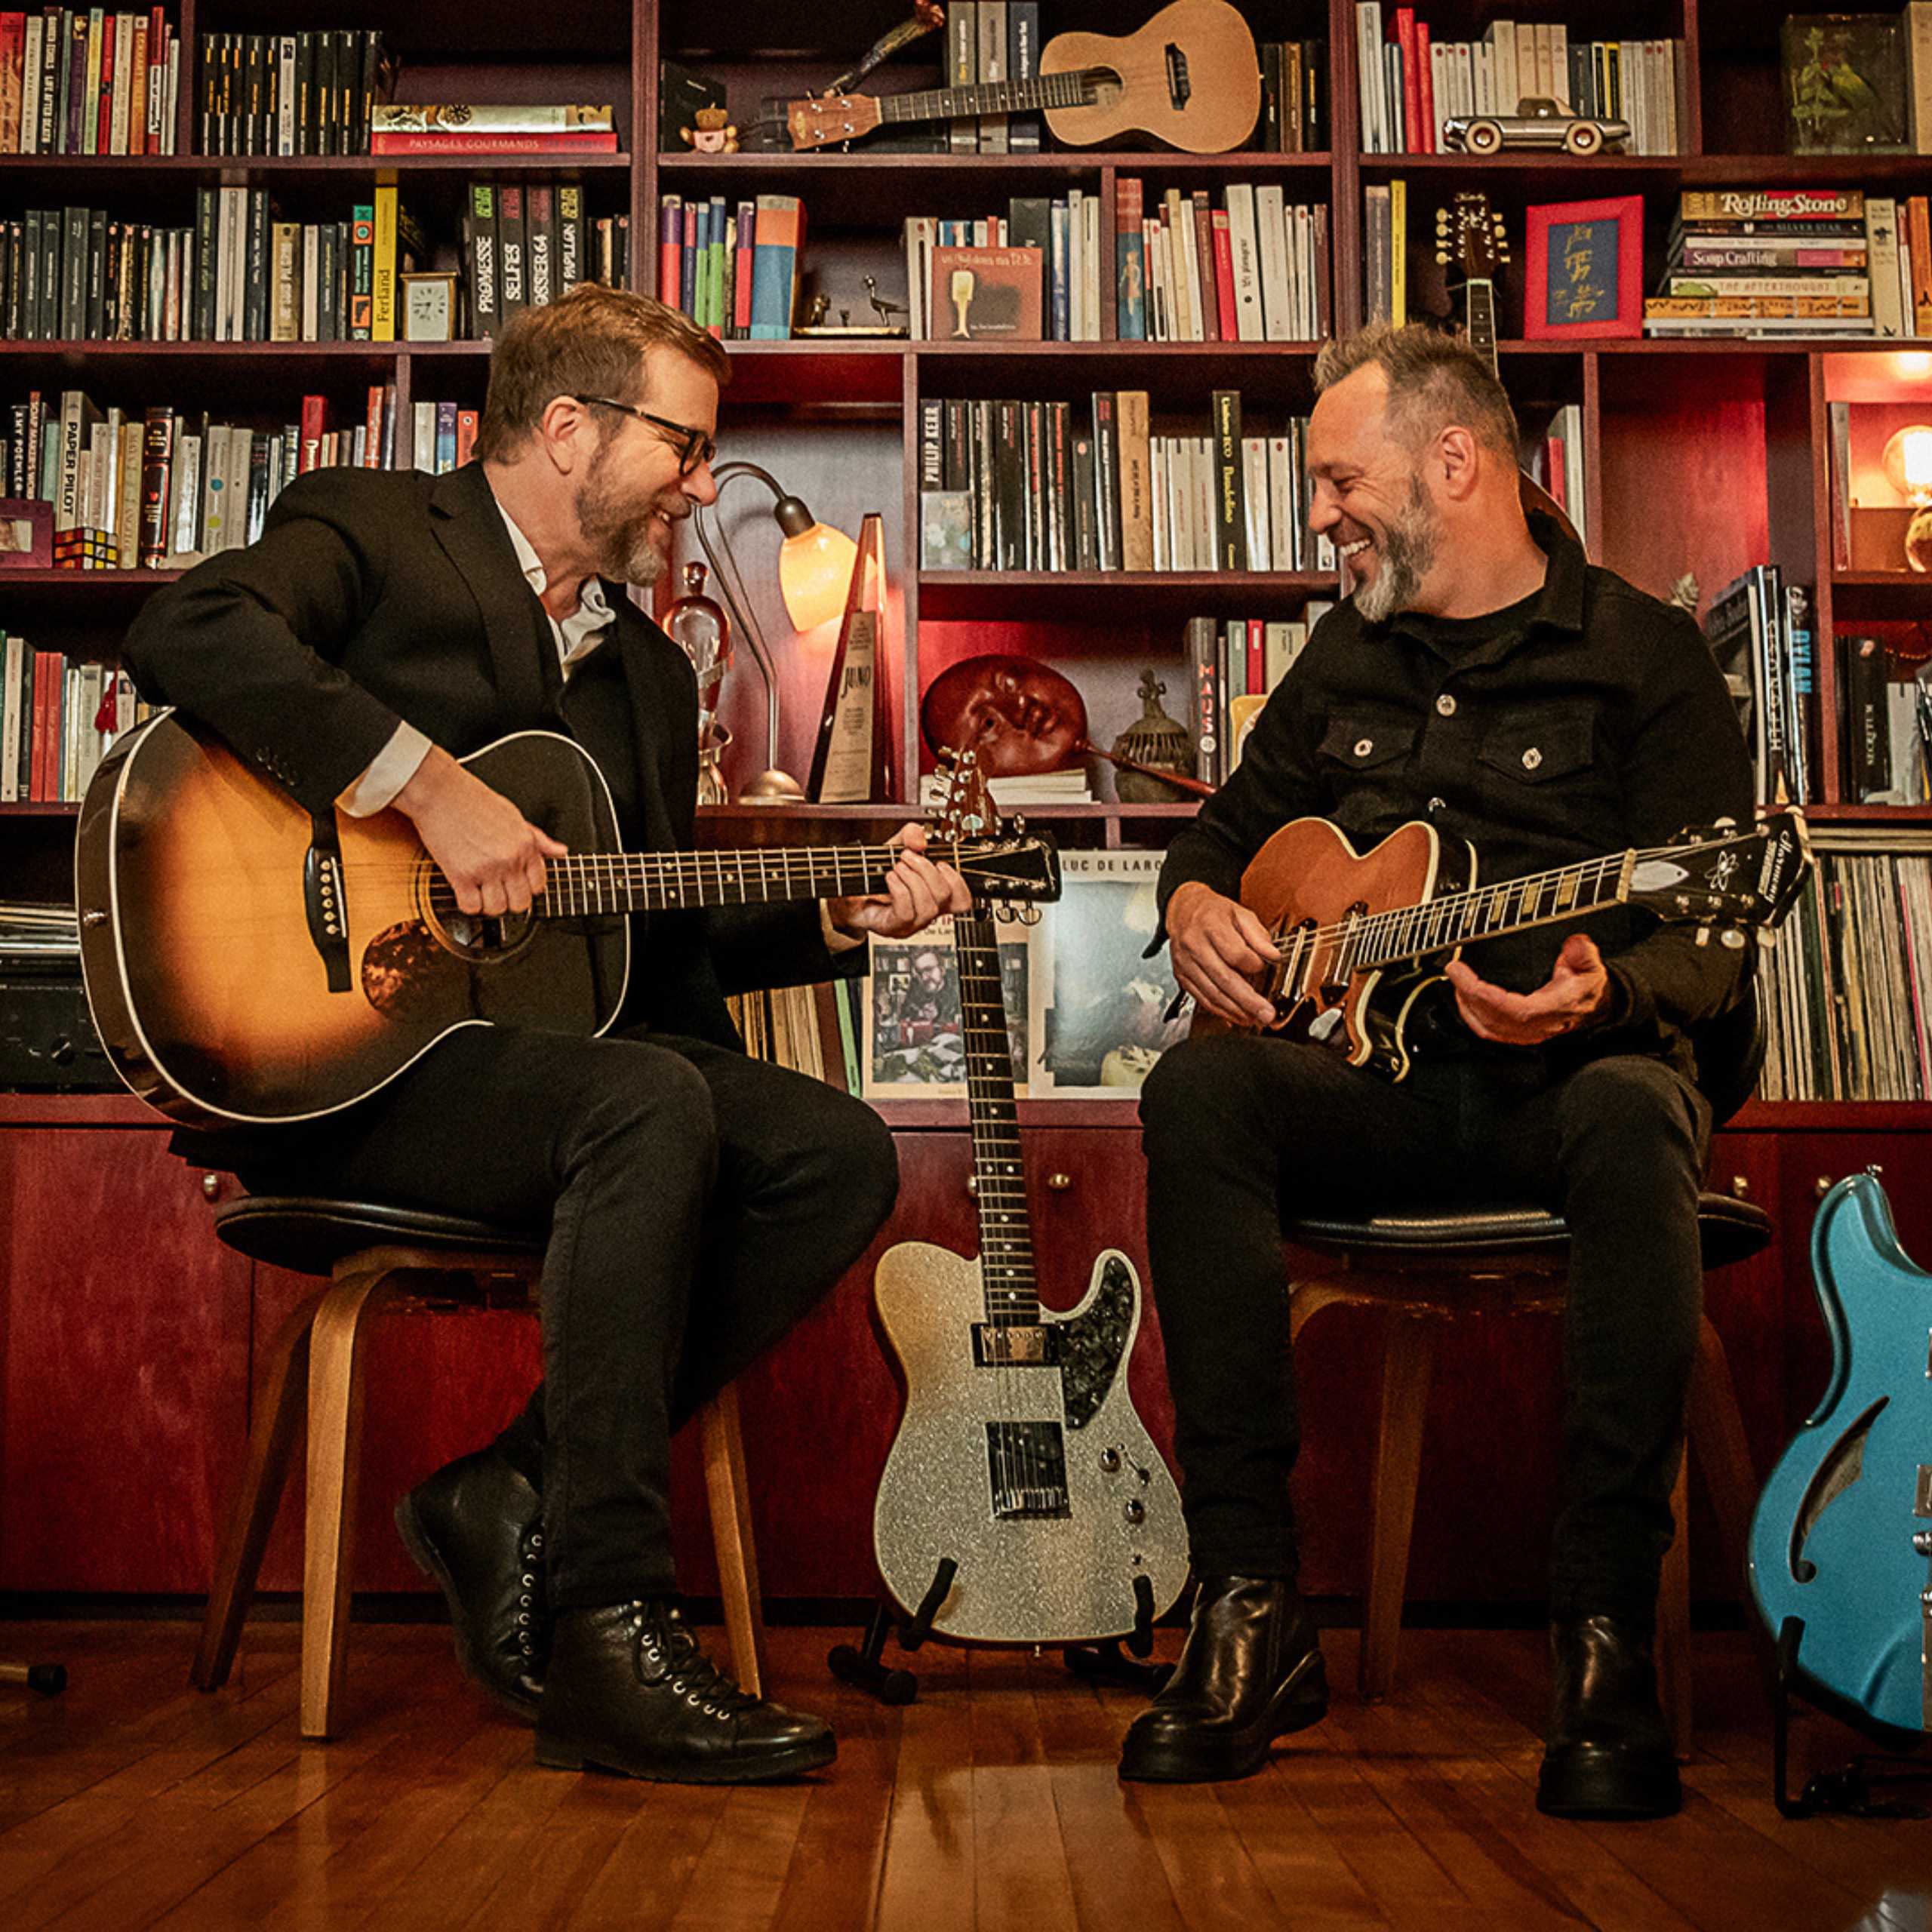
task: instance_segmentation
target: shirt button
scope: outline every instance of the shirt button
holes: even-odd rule
[[[1441,796],[1432,796],[1427,802],[1426,810],[1432,815],[1438,814],[1446,809],[1446,802]]]
[[[1437,697],[1435,707],[1438,714],[1444,718],[1453,716],[1457,710],[1457,702],[1454,696],[1445,692]]]
[[[1371,755],[1374,749],[1373,740],[1367,737],[1358,740],[1353,748],[1353,754],[1358,758],[1364,758]]]
[[[1538,748],[1532,746],[1525,749],[1521,756],[1521,763],[1526,770],[1534,771],[1539,768],[1543,760],[1543,755]]]

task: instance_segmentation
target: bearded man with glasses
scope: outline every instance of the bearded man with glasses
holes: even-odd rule
[[[903,937],[971,902],[958,874],[924,857],[920,828],[909,825],[887,892],[869,898],[654,915],[613,1026],[593,1039],[500,1025],[457,1030],[374,1097],[321,1121],[176,1137],[195,1164],[233,1168],[253,1190],[391,1201],[547,1232],[541,1301],[546,1381],[508,1430],[405,1495],[396,1514],[405,1542],[448,1596],[460,1662],[489,1692],[537,1726],[540,1761],[708,1783],[784,1777],[829,1763],[834,1742],[823,1723],[748,1696],[703,1657],[677,1611],[669,1507],[669,1438],[679,1423],[783,1334],[860,1255],[893,1205],[898,1175],[891,1137],[872,1110],[822,1083],[745,1057],[724,1003],[728,990],[821,980],[861,964],[866,932]],[[471,914],[525,912],[564,850],[458,760],[506,734],[534,728],[568,733],[593,755],[610,784],[626,848],[679,849],[693,844],[698,769],[695,676],[681,653],[625,594],[666,574],[674,525],[716,494],[710,471],[724,351],[685,317],[646,298],[591,284],[515,319],[494,347],[475,462],[441,476],[332,467],[302,475],[276,499],[257,543],[211,557],[145,605],[124,655],[146,696],[180,707],[317,814],[402,812]]]

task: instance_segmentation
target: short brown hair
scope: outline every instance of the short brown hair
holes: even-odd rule
[[[587,281],[549,305],[519,312],[497,340],[491,357],[487,395],[475,445],[478,457],[500,460],[537,427],[549,402],[557,396],[592,393],[626,401],[642,401],[640,373],[652,352],[676,353],[700,366],[721,389],[730,382],[730,361],[719,343],[685,315],[648,297]]]
[[[1387,423],[1391,435],[1414,451],[1452,423],[1468,428],[1484,446],[1515,466],[1518,460],[1518,429],[1513,408],[1484,354],[1466,339],[1416,324],[1400,328],[1377,322],[1324,346],[1316,358],[1314,382],[1318,395],[1371,365],[1383,370],[1387,383]]]

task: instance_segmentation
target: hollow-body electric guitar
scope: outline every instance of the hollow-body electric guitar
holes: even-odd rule
[[[1240,901],[1268,928],[1281,956],[1259,989],[1275,1006],[1273,1030],[1297,1032],[1346,1051],[1349,1060],[1399,1081],[1411,1066],[1404,1031],[1419,998],[1466,944],[1580,917],[1614,903],[1641,905],[1663,920],[1699,924],[1727,945],[1742,946],[1747,926],[1775,927],[1794,904],[1810,859],[1802,815],[1786,809],[1749,828],[1687,830],[1672,844],[1621,852],[1481,887],[1473,846],[1418,820],[1400,826],[1365,854],[1358,854],[1345,832],[1322,818],[1298,818],[1272,835],[1247,866]],[[1195,1029],[1207,1031],[1222,1023],[1197,1009]]]
[[[1252,32],[1240,13],[1225,0],[1173,0],[1136,32],[1120,38],[1082,32],[1057,34],[1041,49],[1038,78],[879,96],[839,94],[789,102],[786,126],[795,150],[810,150],[855,140],[882,125],[1041,110],[1055,139],[1069,146],[1094,146],[1143,131],[1185,152],[1226,152],[1248,137],[1262,106],[1259,63]]]
[[[457,1027],[504,1022],[585,1036],[601,1032],[617,1014],[630,970],[630,913],[851,895],[882,890],[896,849],[863,845],[628,853],[619,850],[615,813],[603,774],[573,740],[541,731],[509,735],[461,761],[571,852],[547,863],[547,888],[525,914],[469,916],[401,814],[312,815],[214,739],[166,712],[118,740],[91,780],[78,818],[75,875],[83,970],[94,1023],[117,1072],[135,1093],[172,1118],[192,1124],[286,1122],[335,1112],[372,1093]],[[1057,854],[1038,835],[928,849],[959,866],[978,894],[1048,900],[1058,896]]]
[[[924,1242],[896,1244],[880,1260],[874,1286],[878,1315],[906,1380],[906,1411],[881,1480],[875,1511],[875,1546],[882,1580],[903,1610],[931,1613],[931,1629],[957,1639],[994,1643],[1070,1643],[1141,1632],[1179,1596],[1189,1567],[1179,1494],[1167,1466],[1134,1410],[1126,1383],[1140,1315],[1140,1285],[1131,1261],[1115,1249],[1098,1255],[1085,1298],[1066,1315],[1039,1304],[995,924],[991,915],[979,912],[954,919],[980,1241],[977,1260]]]

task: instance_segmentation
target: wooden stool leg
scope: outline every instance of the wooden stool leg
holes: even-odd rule
[[[734,1675],[742,1687],[756,1697],[764,1695],[765,1664],[761,1602],[741,1432],[739,1405],[735,1386],[728,1385],[703,1405],[701,1412],[703,1457],[713,1538]]]
[[[281,1324],[270,1346],[255,1398],[243,1472],[229,1515],[211,1583],[200,1641],[191,1672],[191,1684],[203,1690],[214,1690],[227,1681],[266,1544],[278,1511],[297,1431],[304,1417],[310,1331],[317,1308],[329,1289],[324,1284],[303,1297]]]
[[[364,1394],[360,1346],[364,1316],[380,1306],[380,1291],[391,1277],[387,1269],[351,1272],[352,1263],[344,1265],[315,1314],[311,1346],[301,1693],[301,1732],[305,1737],[320,1739],[331,1736],[334,1710],[346,1675],[352,1575],[351,1555]]]
[[[1750,1521],[1758,1491],[1758,1484],[1724,1345],[1712,1324],[1706,1318],[1701,1324],[1688,1407],[1688,1435],[1712,1500],[1723,1546],[1721,1553],[1727,1574],[1738,1588],[1743,1588]]]
[[[1438,1317],[1396,1313],[1388,1318],[1380,1417],[1371,1486],[1370,1564],[1360,1669],[1360,1692],[1367,1700],[1386,1697],[1392,1684],[1420,1469],[1420,1451],[1432,1375]]]
[[[1657,1612],[1656,1656],[1660,1699],[1679,1759],[1687,1760],[1692,1751],[1693,1728],[1690,1648],[1687,1458],[1681,1460],[1670,1503],[1676,1529],[1663,1564]]]

